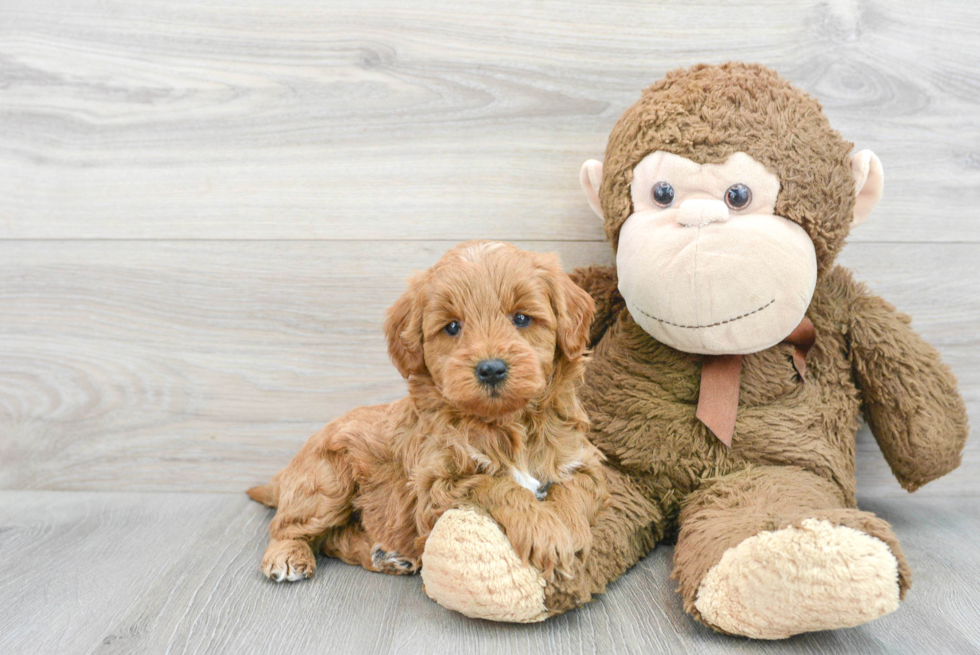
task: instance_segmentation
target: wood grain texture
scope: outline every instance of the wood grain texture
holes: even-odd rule
[[[450,244],[445,242],[7,242],[0,244],[0,488],[236,492],[263,480],[284,465],[315,430],[354,406],[392,401],[404,394],[404,383],[388,361],[381,326],[384,310],[398,297],[410,272],[430,266]],[[975,273],[979,246],[972,244],[851,244],[841,258],[877,290],[915,318],[915,327],[938,348],[957,374],[972,414],[980,408],[980,346],[976,320],[980,313],[980,279]],[[980,443],[971,439],[963,468],[919,493],[980,495]],[[902,495],[869,434],[860,439],[859,479],[865,487]],[[517,243],[523,246],[560,252],[567,267],[611,260],[604,243]]]
[[[980,579],[974,537],[980,529],[980,501],[971,498],[955,504],[941,499],[865,499],[863,505],[892,522],[915,571],[914,588],[897,612],[859,628],[804,635],[780,642],[756,642],[715,634],[684,615],[670,575],[672,548],[659,547],[588,606],[538,625],[509,625],[470,620],[442,608],[423,596],[420,577],[384,576],[321,557],[315,578],[296,584],[271,584],[258,571],[271,512],[240,495],[28,492],[0,491],[0,596],[5,600],[0,619],[0,651],[12,653],[267,653],[406,654],[609,653],[697,653],[966,653],[980,650],[980,610],[974,594]]]
[[[821,99],[834,125],[859,146],[875,149],[884,163],[889,186],[877,217],[855,232],[855,241],[979,241],[980,228],[980,67],[974,54],[980,34],[980,4],[963,1],[942,3],[942,10],[925,12],[915,0],[761,2],[752,6],[715,0],[619,0],[601,3],[462,0],[449,5],[393,0],[350,3],[315,0],[176,3],[160,1],[106,4],[100,0],[18,0],[0,6],[0,238],[333,239],[602,239],[577,186],[577,169],[585,158],[601,157],[609,129],[640,91],[673,67],[735,59],[766,62]]]
[[[159,495],[1,492],[0,503],[0,653],[87,653],[112,634],[112,627],[125,618],[134,603],[148,592],[152,580],[172,579],[175,564],[186,558],[199,535],[216,520],[229,525],[241,516],[241,504],[230,512],[231,497],[218,495],[163,494]],[[222,544],[216,542],[213,546],[219,553]]]
[[[820,99],[832,123],[859,148],[873,148],[883,160],[888,184],[879,211],[853,234],[840,260],[914,320],[957,373],[972,416],[980,410],[980,87],[980,3],[956,0],[927,7],[911,0],[767,0],[751,5],[713,0],[493,1],[289,0],[106,2],[102,0],[8,0],[0,12],[0,653],[612,653],[962,653],[980,651],[976,534],[980,533],[980,445],[971,438],[962,468],[906,499],[866,429],[858,438],[859,502],[893,523],[915,570],[915,587],[899,612],[866,626],[772,643],[723,638],[684,616],[669,574],[671,548],[659,548],[594,604],[538,626],[501,625],[465,620],[425,599],[419,579],[385,577],[328,560],[309,584],[274,586],[257,572],[270,513],[239,493],[281,467],[322,423],[357,405],[400,398],[405,386],[386,358],[380,320],[410,271],[425,268],[458,240],[492,237],[562,254],[567,267],[612,261],[610,251],[576,184],[581,161],[601,156],[612,124],[643,88],[674,67],[733,59],[765,62]]]

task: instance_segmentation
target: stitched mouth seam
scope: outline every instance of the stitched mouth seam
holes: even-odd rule
[[[761,307],[754,310],[738,316],[714,323],[706,325],[683,325],[675,323],[659,318],[648,313],[643,310],[638,308],[641,313],[650,318],[659,322],[679,328],[692,329],[708,328],[718,326],[736,321],[759,312],[765,309],[774,303],[776,299],[772,299],[771,301]]]

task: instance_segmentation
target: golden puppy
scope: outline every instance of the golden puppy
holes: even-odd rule
[[[309,578],[315,570],[314,547],[321,547],[324,553],[375,571],[400,574],[417,571],[426,538],[443,512],[460,504],[483,508],[499,523],[521,557],[551,577],[556,571],[565,572],[576,554],[590,548],[590,525],[607,497],[598,451],[586,439],[587,418],[574,393],[581,380],[594,301],[562,271],[556,256],[528,253],[501,242],[467,242],[446,253],[434,267],[413,277],[406,292],[388,312],[385,327],[391,359],[408,382],[409,396],[392,404],[358,408],[326,425],[267,485],[250,489],[250,498],[278,509],[270,527],[271,539],[261,564],[263,574],[277,581]]]

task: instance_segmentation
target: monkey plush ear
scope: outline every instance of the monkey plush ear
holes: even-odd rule
[[[580,182],[590,206],[599,218],[604,219],[598,194],[602,179],[603,163],[596,160],[587,160],[583,165],[580,171]]]
[[[389,355],[391,360],[403,377],[407,379],[411,374],[420,372],[424,369],[421,288],[421,279],[415,278],[410,281],[409,287],[387,312],[384,329],[387,338]]]
[[[882,194],[884,181],[882,165],[878,157],[871,150],[862,150],[851,156],[851,169],[855,180],[856,196],[853,219],[851,223],[851,228],[858,226],[870,215],[880,199]]]

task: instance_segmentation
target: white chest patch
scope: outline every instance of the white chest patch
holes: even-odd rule
[[[525,471],[515,468],[511,468],[512,475],[516,482],[533,493],[538,500],[544,500],[547,495],[547,487],[545,487],[535,478]]]

